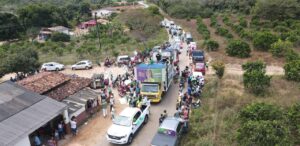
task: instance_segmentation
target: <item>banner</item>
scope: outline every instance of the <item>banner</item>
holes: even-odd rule
[[[137,80],[143,82],[161,82],[162,80],[162,69],[141,69],[137,68]]]

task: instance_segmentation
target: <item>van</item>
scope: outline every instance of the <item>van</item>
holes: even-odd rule
[[[191,43],[189,42],[193,42],[193,39],[191,33],[186,33],[185,38],[186,43],[189,44]]]

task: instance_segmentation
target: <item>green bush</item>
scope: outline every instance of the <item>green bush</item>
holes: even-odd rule
[[[69,42],[70,40],[70,36],[66,34],[62,33],[54,32],[56,33],[52,33],[51,38],[52,41],[55,42]]]
[[[279,40],[271,45],[271,47],[270,52],[271,52],[273,56],[279,57],[283,57],[285,53],[286,50],[292,48],[292,43],[288,41],[282,41],[280,38]]]
[[[254,47],[258,50],[264,51],[268,51],[271,47],[271,44],[275,43],[278,39],[278,37],[270,32],[259,32],[255,34],[253,39],[253,43]]]
[[[278,107],[270,104],[260,103],[255,103],[251,104],[242,109],[239,114],[239,118],[240,118],[242,122],[252,121],[269,120],[281,120],[284,118],[283,113],[283,111]]]
[[[224,62],[220,61],[216,61],[212,63],[212,66],[215,71],[215,72],[219,79],[220,78],[221,79],[223,77],[225,69],[225,65]]]
[[[287,114],[288,116],[290,128],[293,134],[292,133],[292,137],[294,137],[294,139],[298,144],[300,141],[300,136],[299,138],[300,134],[300,102],[298,102],[289,109]]]
[[[211,21],[210,26],[213,27],[217,27],[218,26],[217,17],[216,15],[212,15],[210,19]]]
[[[248,27],[248,23],[246,19],[244,18],[240,18],[239,21],[239,25],[243,27]]]
[[[265,71],[266,65],[260,61],[255,61],[257,62],[249,62],[245,64],[242,65],[244,71],[245,71],[243,75],[243,81],[245,88],[256,95],[263,95],[268,87],[270,86],[270,83],[271,77],[264,74],[267,72]]]
[[[217,34],[223,36],[227,35],[229,31],[227,29],[220,27],[218,27],[216,31]]]
[[[243,123],[241,127],[238,130],[238,134],[237,138],[240,145],[245,145],[249,146],[254,145],[261,146],[265,146],[286,145],[291,145],[291,140],[290,142],[289,136],[290,132],[288,128],[283,122],[279,121],[271,121],[267,120],[269,121],[249,121],[245,123]]]
[[[230,41],[226,49],[226,53],[230,56],[238,57],[241,58],[245,58],[250,56],[251,51],[250,47],[246,42],[239,40],[233,40],[231,41]]]
[[[239,35],[240,37],[244,39],[251,40],[253,39],[253,33],[249,30],[242,30]]]
[[[285,59],[288,63],[289,62],[297,60],[300,60],[300,56],[299,53],[296,52],[292,49],[287,49],[285,53]]]
[[[217,51],[219,47],[219,45],[217,41],[211,40],[206,40],[204,41],[204,45],[206,49],[206,50],[211,51]]]
[[[198,17],[197,20],[197,30],[204,38],[205,39],[209,39],[210,37],[210,33],[208,29],[207,28],[207,27],[203,22],[201,17]]]
[[[284,68],[285,72],[285,76],[288,80],[300,82],[300,59],[292,61],[291,61],[285,64]]]

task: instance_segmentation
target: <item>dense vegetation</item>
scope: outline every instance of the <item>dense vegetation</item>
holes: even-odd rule
[[[55,61],[66,64],[72,64],[79,60],[88,58],[95,62],[100,60],[103,56],[112,55],[115,57],[120,54],[129,55],[133,50],[141,51],[145,49],[161,43],[167,39],[167,35],[163,29],[159,26],[159,22],[163,19],[159,13],[157,8],[150,7],[149,9],[140,9],[127,11],[117,16],[113,15],[113,17],[108,19],[112,22],[105,25],[99,25],[96,27],[92,27],[87,35],[77,37],[73,37],[60,33],[53,33],[51,37],[45,43],[41,43],[34,41],[29,41],[20,36],[18,41],[6,43],[0,47],[0,53],[5,54],[14,55],[15,53],[7,50],[20,50],[23,48],[27,48],[37,53],[39,57],[34,59],[34,61],[41,63],[49,61]],[[26,26],[27,31],[39,27],[46,26],[57,25],[57,19],[52,19],[52,14],[56,12],[57,9],[47,9],[47,13],[29,16],[28,14],[34,14],[40,12],[40,7],[46,7],[46,5],[34,5],[36,4],[21,8],[26,12]],[[0,71],[2,75],[6,73],[15,72],[14,70],[8,69],[5,65],[8,59],[5,57],[0,63]],[[51,19],[45,22],[36,21],[43,17]],[[88,10],[87,13],[81,13],[87,16],[86,18],[90,17]],[[28,73],[28,71],[24,69],[23,73]],[[36,37],[36,34],[31,34],[32,37]],[[78,17],[79,16],[75,16],[76,22]],[[69,26],[69,19],[66,21]],[[35,11],[35,13],[31,13],[31,11]],[[22,34],[25,38],[25,33]],[[52,13],[48,13],[49,10]],[[32,57],[28,57],[29,60]]]

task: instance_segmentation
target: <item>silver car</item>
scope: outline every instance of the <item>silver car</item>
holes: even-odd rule
[[[90,69],[92,68],[92,62],[88,60],[84,60],[82,61],[81,61],[73,65],[72,66],[72,70],[83,69],[87,69],[85,70]]]

